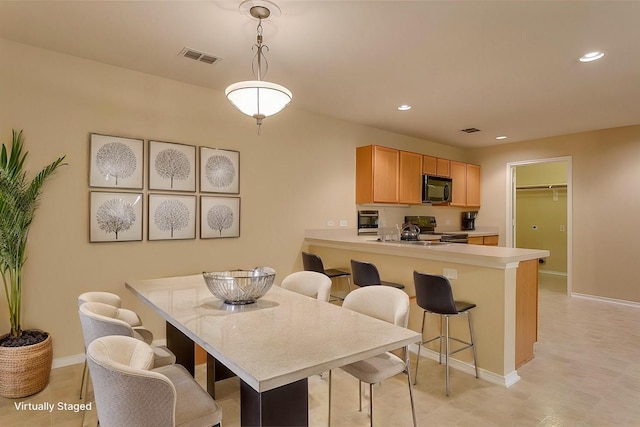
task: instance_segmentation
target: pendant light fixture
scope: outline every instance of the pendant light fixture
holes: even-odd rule
[[[262,80],[268,69],[268,63],[264,55],[269,49],[267,45],[263,44],[262,27],[262,21],[272,16],[280,15],[280,9],[276,4],[266,0],[246,0],[241,3],[239,9],[242,14],[247,13],[254,18],[258,19],[257,34],[257,40],[253,48],[255,52],[252,64],[252,70],[257,80],[243,81],[232,84],[226,88],[225,94],[230,102],[241,112],[256,119],[258,127],[258,134],[260,134],[260,127],[264,118],[276,114],[287,106],[292,101],[292,92],[283,86]]]

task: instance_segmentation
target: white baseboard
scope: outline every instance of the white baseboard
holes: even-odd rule
[[[590,300],[612,304],[620,305],[625,306],[636,308],[640,308],[640,304],[639,302],[624,300],[609,298],[607,297],[597,296],[572,292],[571,295],[572,297]]]
[[[558,276],[566,277],[568,276],[567,272],[565,272],[546,270],[540,269],[539,272],[540,274],[544,274]]]
[[[77,364],[83,364],[85,360],[85,353],[82,353],[74,355],[60,358],[53,358],[52,368],[54,369],[72,365]]]
[[[519,381],[520,377],[515,370],[505,376],[501,376],[493,372],[485,370],[480,367],[479,366],[478,371],[479,378],[484,380],[490,383],[503,386],[507,388]],[[459,359],[451,358],[449,362],[450,367],[468,374],[475,376],[475,370],[472,364],[458,360]],[[439,362],[439,353],[430,349],[423,347],[421,351],[421,356]],[[418,344],[413,344],[409,346],[409,350],[415,354],[417,354],[418,348]]]

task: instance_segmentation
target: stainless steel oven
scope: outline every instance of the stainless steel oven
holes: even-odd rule
[[[358,234],[377,234],[378,228],[378,218],[379,218],[377,210],[359,210],[358,213]]]

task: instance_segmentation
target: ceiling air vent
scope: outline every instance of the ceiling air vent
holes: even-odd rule
[[[478,132],[481,130],[473,127],[470,128],[463,129],[460,131],[467,133],[471,133]]]
[[[184,47],[180,52],[179,55],[183,56],[183,57],[191,59],[211,65],[215,63],[221,59],[221,58],[192,49]]]

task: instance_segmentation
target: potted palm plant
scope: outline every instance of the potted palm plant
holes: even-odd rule
[[[24,166],[28,152],[23,152],[23,143],[22,132],[13,131],[13,137],[10,153],[4,143],[0,152],[0,268],[7,300],[11,332],[0,337],[0,395],[9,398],[19,398],[40,392],[48,384],[52,360],[52,342],[48,333],[37,330],[22,330],[21,323],[23,268],[27,259],[26,252],[29,231],[45,181],[63,163],[65,156],[61,157],[40,171],[32,180],[28,179]]]

